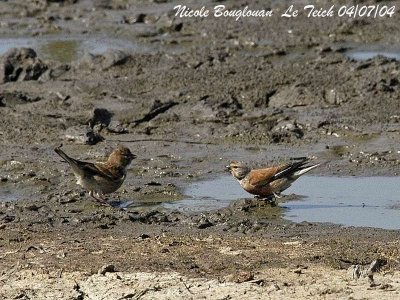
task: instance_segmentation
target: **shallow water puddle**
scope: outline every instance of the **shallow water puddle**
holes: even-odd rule
[[[371,59],[377,56],[383,56],[392,59],[400,60],[400,51],[376,50],[378,51],[370,50],[351,50],[346,53],[348,57],[355,60],[362,61],[366,60]]]
[[[233,201],[242,198],[249,198],[250,195],[244,191],[233,177],[229,176],[225,176],[217,178],[198,182],[192,184],[185,189],[183,193],[190,197],[185,199],[168,203],[164,203],[163,206],[170,209],[174,209],[191,212],[211,211],[226,207]]]
[[[305,221],[318,222],[328,222],[352,226],[375,227],[389,229],[400,229],[400,209],[396,209],[400,202],[400,178],[396,177],[309,177],[300,178],[290,189],[291,192],[308,196],[303,201],[286,203],[282,205],[288,209],[285,217],[290,220],[297,222]]]
[[[374,227],[390,229],[400,229],[400,178],[396,177],[338,177],[302,176],[284,194],[295,194],[305,196],[300,200],[278,204],[286,209],[285,218],[295,222],[309,221],[314,222],[326,222],[354,226]],[[215,210],[221,208],[226,207],[233,201],[242,198],[251,198],[252,196],[241,189],[237,181],[230,176],[223,176],[218,178],[194,183],[184,190],[184,194],[190,196],[186,199],[162,204],[166,208],[192,212]]]
[[[0,39],[0,56],[12,48],[27,47],[33,48],[38,54],[39,58],[49,59],[65,63],[71,62],[86,53],[99,54],[103,53],[110,49],[119,50],[138,50],[140,46],[129,41],[125,40],[106,38],[84,37],[60,37],[50,37],[28,38],[6,38]]]
[[[23,195],[8,188],[2,187],[0,185],[0,202],[11,201],[15,201],[23,199]]]

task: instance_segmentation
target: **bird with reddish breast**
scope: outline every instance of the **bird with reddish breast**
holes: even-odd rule
[[[306,165],[310,162],[310,158],[300,158],[299,160],[292,163],[285,164],[258,169],[252,169],[244,163],[235,161],[231,162],[227,168],[235,179],[236,178],[243,189],[249,193],[255,195],[257,198],[266,199],[273,197],[280,198],[280,194],[285,190],[291,186],[291,184],[301,176],[319,166],[321,164],[316,164]]]

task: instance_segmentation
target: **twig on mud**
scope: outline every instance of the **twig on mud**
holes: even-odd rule
[[[174,106],[179,104],[177,102],[171,101],[164,103],[159,102],[161,101],[156,100],[153,105],[153,106],[149,112],[145,114],[142,118],[139,119],[134,121],[135,126],[142,123],[147,122],[153,119],[160,114],[164,113],[165,112]]]
[[[161,289],[160,287],[156,286],[153,288],[147,288],[141,291],[134,295],[136,297],[132,297],[132,299],[138,300],[148,292],[151,291],[160,291]],[[123,299],[125,298],[121,298],[119,299]],[[125,295],[124,297],[126,297]]]
[[[189,293],[194,294],[190,289],[190,287],[188,287],[182,278],[181,276],[180,280],[183,284]]]
[[[74,280],[75,284],[73,288],[79,295],[78,295],[77,299],[84,299],[86,295],[84,292],[84,291],[81,290],[81,286],[79,284],[76,280]]]

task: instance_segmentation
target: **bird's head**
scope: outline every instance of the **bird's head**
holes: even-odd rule
[[[136,155],[132,154],[130,150],[127,147],[120,145],[111,153],[108,159],[108,162],[112,164],[117,165],[124,167],[126,167],[130,164],[132,160],[136,158]]]
[[[245,164],[241,162],[233,161],[226,167],[235,178],[239,180],[243,179],[250,171],[250,168],[245,165]]]

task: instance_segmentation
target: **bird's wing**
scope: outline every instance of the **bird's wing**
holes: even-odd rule
[[[72,168],[74,173],[79,176],[86,176],[90,177],[99,176],[115,182],[119,182],[124,179],[125,170],[119,167],[109,165],[106,163],[94,163],[82,161],[72,158],[65,153],[60,149],[62,145],[61,145],[53,150],[65,160],[65,161],[69,163]]]
[[[281,166],[275,166],[263,169],[252,170],[249,174],[249,182],[252,186],[259,187],[267,185],[269,183],[274,180],[274,177],[277,173],[282,171],[288,165],[283,165]]]
[[[84,174],[82,166],[89,163],[87,163],[73,158],[69,156],[59,148],[63,145],[54,149],[55,152],[60,156],[72,167],[73,171],[76,175],[83,176]]]
[[[276,180],[281,178],[291,176],[297,171],[303,168],[303,167],[309,160],[308,158],[304,158],[299,161],[282,166],[281,170],[276,173],[273,177],[272,180]]]
[[[121,174],[121,170],[113,168],[110,168],[110,167],[103,164],[98,163],[96,164],[88,162],[81,162],[81,166],[88,176],[99,176],[104,177],[112,181],[118,182],[120,181],[123,174]]]

